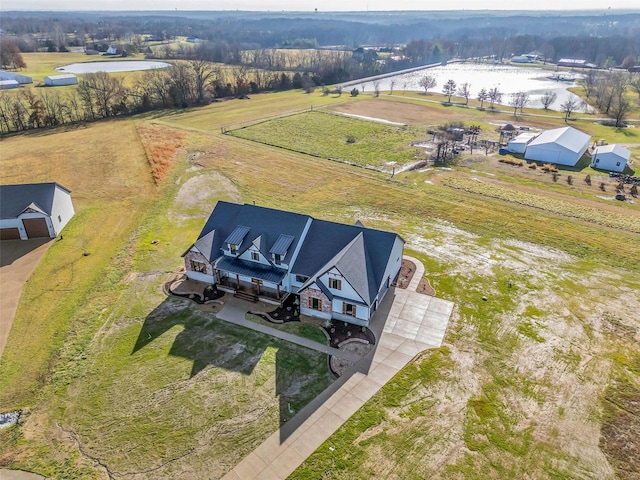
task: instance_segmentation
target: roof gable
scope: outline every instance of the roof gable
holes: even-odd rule
[[[591,137],[588,135],[572,127],[564,127],[555,129],[544,131],[529,143],[529,147],[531,147],[553,143],[561,146],[566,149],[577,153],[581,151],[585,144],[589,142]]]
[[[54,182],[49,183],[6,185],[0,185],[0,219],[16,218],[27,209],[30,208],[47,215],[52,215],[53,202],[56,189],[58,188],[69,194],[68,190]]]
[[[609,145],[599,146],[594,149],[592,157],[598,154],[611,153],[627,161],[630,157],[631,153],[627,148],[617,144],[611,144]]]

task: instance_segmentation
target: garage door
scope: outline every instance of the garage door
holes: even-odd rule
[[[3,228],[5,229],[0,229],[0,240],[9,240],[20,239],[20,236],[18,228]]]
[[[35,219],[23,219],[23,222],[28,238],[33,238],[50,237],[46,221],[44,218],[37,218]]]

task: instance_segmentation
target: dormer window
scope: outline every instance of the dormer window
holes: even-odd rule
[[[280,265],[281,263],[281,255],[279,254],[274,254],[274,262],[276,265]]]
[[[294,237],[290,235],[281,234],[271,248],[270,252],[273,256],[273,260],[276,265],[280,265],[287,254],[287,252],[293,241]]]
[[[256,262],[260,260],[260,257],[258,252],[252,251],[251,254],[251,260]]]
[[[224,243],[228,244],[229,251],[232,255],[236,255],[238,248],[242,243],[250,228],[245,226],[236,226],[235,228],[227,238]]]
[[[235,255],[237,252],[237,245],[233,244],[229,244],[229,249],[230,253]]]

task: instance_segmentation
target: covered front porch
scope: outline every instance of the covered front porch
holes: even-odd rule
[[[218,286],[222,290],[232,293],[236,296],[251,301],[262,301],[273,304],[280,304],[290,294],[282,289],[282,282],[286,275],[286,270],[254,262],[232,258],[224,258],[217,263],[215,272]]]

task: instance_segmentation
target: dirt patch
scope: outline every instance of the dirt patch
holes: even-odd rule
[[[180,188],[175,200],[171,213],[174,218],[183,219],[194,217],[201,217],[210,214],[217,200],[224,200],[238,203],[241,201],[241,195],[233,184],[224,176],[214,172],[208,172],[205,174],[197,175],[185,181]]]
[[[619,477],[623,480],[640,480],[640,441],[638,432],[640,432],[640,391],[636,389],[625,394],[613,396],[608,394],[605,398],[607,404],[604,408],[615,413],[605,421],[602,427],[602,435],[600,443],[601,448],[613,464]]]

